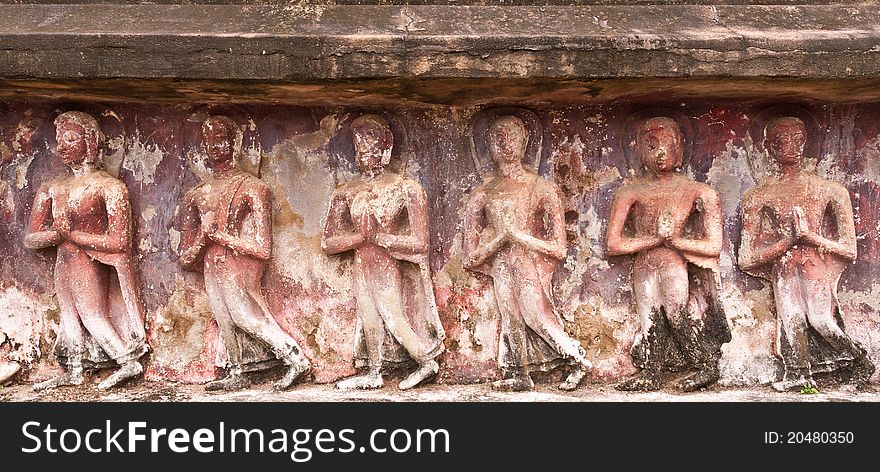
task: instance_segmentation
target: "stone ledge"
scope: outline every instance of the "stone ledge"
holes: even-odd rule
[[[124,387],[108,392],[98,390],[94,385],[86,385],[75,388],[64,388],[48,392],[33,392],[29,385],[14,385],[0,391],[0,401],[38,402],[97,401],[226,402],[348,402],[352,401],[391,402],[500,402],[507,401],[528,402],[532,401],[547,402],[809,402],[880,402],[880,392],[874,386],[860,392],[847,388],[824,389],[818,394],[778,393],[769,388],[732,388],[716,386],[709,389],[687,394],[670,390],[637,393],[616,391],[612,386],[586,385],[572,392],[561,392],[552,385],[539,385],[534,392],[503,393],[493,391],[488,384],[456,385],[440,385],[432,384],[408,391],[400,391],[395,386],[369,391],[339,391],[331,385],[312,384],[296,386],[285,392],[275,392],[265,386],[251,388],[243,391],[227,393],[206,393],[201,385],[186,385],[161,382],[139,382],[135,385]]]
[[[808,79],[873,78],[880,76],[880,28],[876,26],[880,5],[730,6],[679,5],[659,6],[408,6],[136,5],[0,5],[0,17],[10,19],[0,26],[0,78],[17,80],[140,79],[234,80],[297,82],[329,80],[475,78],[633,79],[655,77],[795,78]]]

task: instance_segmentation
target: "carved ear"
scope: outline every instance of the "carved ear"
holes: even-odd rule
[[[381,162],[383,166],[387,166],[391,160],[394,143],[394,138],[393,133],[390,128],[386,128],[384,132],[383,147],[384,149],[382,157]]]
[[[98,135],[96,130],[86,130],[87,155],[89,156],[90,161],[94,164],[101,164],[100,147],[100,139]]]

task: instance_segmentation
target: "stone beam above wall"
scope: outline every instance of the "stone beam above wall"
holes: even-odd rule
[[[0,27],[0,79],[158,78],[281,81],[405,78],[537,78],[594,79],[656,77],[775,77],[812,79],[880,76],[880,6],[863,5],[803,6],[585,6],[579,7],[363,6],[105,5],[0,5],[0,18],[6,19]]]
[[[876,24],[880,5],[741,6],[670,5],[664,6],[532,6],[510,7],[459,6],[109,5],[0,4],[0,17],[8,19],[0,27],[0,97],[12,99],[55,99],[176,101],[197,100],[382,104],[397,101],[466,105],[494,101],[542,100],[592,103],[620,99],[702,96],[768,98],[794,97],[825,101],[872,101],[880,99],[880,29]]]

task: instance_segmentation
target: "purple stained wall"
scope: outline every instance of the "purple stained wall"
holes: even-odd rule
[[[0,105],[0,356],[25,363],[29,380],[45,378],[57,367],[50,353],[58,318],[52,279],[53,252],[27,250],[22,244],[33,197],[40,184],[65,170],[53,152],[55,115],[76,108],[98,117],[108,139],[105,164],[128,185],[135,221],[135,249],[152,353],[147,358],[147,379],[203,383],[217,375],[217,328],[211,318],[200,274],[181,271],[176,264],[179,235],[175,226],[178,201],[205,171],[199,139],[200,122],[209,114],[229,114],[243,127],[240,162],[270,185],[274,194],[274,260],[264,279],[264,289],[278,322],[298,340],[314,363],[315,381],[330,382],[350,373],[356,308],[351,287],[351,262],[344,257],[327,257],[320,251],[320,235],[330,191],[354,173],[348,123],[359,114],[376,109],[271,105],[220,106],[31,102]],[[723,348],[722,384],[763,384],[777,377],[781,364],[770,352],[775,326],[770,286],[736,269],[736,249],[739,239],[739,203],[744,192],[772,171],[761,145],[762,124],[779,113],[795,113],[806,120],[812,133],[807,147],[818,173],[849,187],[856,216],[858,259],[844,273],[839,287],[847,332],[867,346],[875,363],[880,357],[880,187],[880,104],[783,106],[755,101],[687,102],[611,103],[598,106],[544,105],[513,109],[528,123],[532,136],[530,151],[542,174],[560,183],[565,199],[570,253],[555,276],[554,295],[569,330],[584,345],[602,381],[614,381],[633,372],[628,352],[638,322],[634,313],[628,257],[606,258],[603,249],[605,225],[613,195],[636,161],[631,149],[632,134],[640,118],[654,113],[672,116],[683,126],[688,146],[685,173],[712,186],[721,194],[725,227],[722,258],[723,298],[734,339]],[[431,267],[448,349],[441,357],[441,381],[452,383],[481,381],[496,378],[498,314],[490,280],[460,267],[462,211],[467,192],[477,184],[487,155],[479,133],[493,110],[470,107],[411,107],[380,110],[394,127],[397,144],[392,166],[423,184],[428,195],[431,221]]]

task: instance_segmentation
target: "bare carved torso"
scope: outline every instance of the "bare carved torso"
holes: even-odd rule
[[[48,195],[51,201],[51,220],[56,227],[66,227],[70,233],[77,231],[93,235],[104,235],[111,231],[109,224],[112,214],[124,230],[121,235],[126,238],[125,245],[127,250],[129,231],[128,225],[129,213],[127,202],[121,202],[120,198],[126,198],[126,188],[122,182],[103,171],[95,171],[82,176],[69,176],[58,179],[49,184]],[[95,249],[82,247],[68,239],[63,239],[58,246],[63,254],[74,253],[80,250],[93,251]],[[124,248],[117,251],[105,251],[110,253],[127,252]],[[53,225],[46,221],[46,227]]]
[[[673,235],[685,236],[687,223],[702,198],[706,186],[679,175],[675,175],[670,179],[663,181],[655,179],[646,179],[625,188],[626,194],[633,202],[628,216],[635,237],[658,236],[658,222],[662,215],[670,221]],[[679,250],[662,245],[640,252],[636,259],[636,264],[643,264],[653,267],[668,266],[676,266],[686,271],[686,260]]]
[[[395,235],[400,234],[408,216],[407,207],[411,201],[415,183],[394,173],[386,173],[373,179],[358,179],[347,184],[338,190],[338,200],[341,204],[340,210],[348,214],[337,216],[348,223],[354,228],[359,228],[364,224],[375,224],[374,232]],[[355,263],[367,267],[382,267],[394,271],[396,267],[396,259],[390,250],[381,246],[375,241],[368,240],[355,249]],[[370,219],[372,223],[365,222]]]
[[[795,207],[800,208],[809,228],[815,228],[822,237],[837,241],[841,235],[841,227],[849,222],[838,221],[840,207],[848,202],[847,190],[840,185],[812,174],[803,173],[793,179],[782,180],[776,179],[756,189],[747,205],[753,206],[759,211],[760,223],[754,242],[756,248],[770,246],[789,234],[794,224],[794,215]],[[772,274],[776,277],[780,276],[785,277],[798,273],[815,280],[836,277],[845,266],[846,261],[831,254],[823,254],[817,246],[802,241],[789,248],[784,255],[772,261]]]
[[[234,238],[237,244],[224,244],[211,239],[204,250],[206,268],[212,268],[220,258],[235,257],[237,269],[249,273],[263,270],[271,247],[271,221],[265,222],[257,221],[261,219],[268,219],[269,215],[257,214],[259,209],[266,209],[270,206],[268,189],[263,182],[245,173],[239,171],[225,176],[216,176],[192,190],[189,196],[191,210],[195,210],[198,223],[208,218],[215,220],[218,229]],[[265,253],[267,257],[254,257],[255,253]]]

